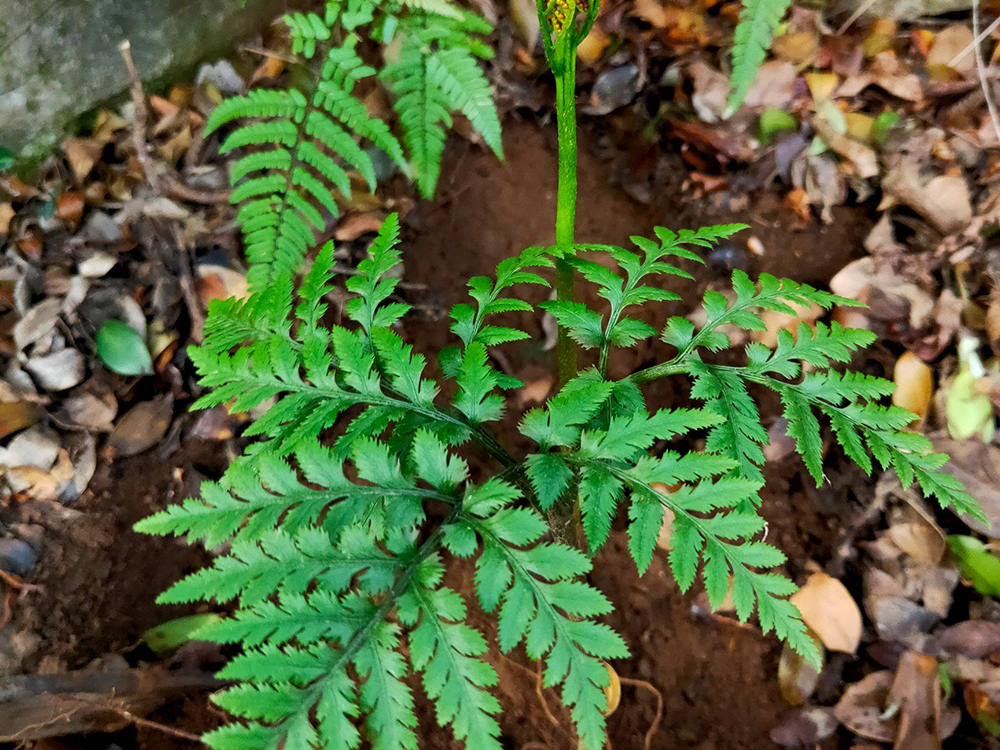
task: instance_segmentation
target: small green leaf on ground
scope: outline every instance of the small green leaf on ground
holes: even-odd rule
[[[122,375],[147,375],[153,372],[151,356],[145,343],[139,333],[123,322],[113,319],[108,319],[97,334],[97,353],[101,360],[113,371]]]
[[[145,631],[141,637],[154,652],[161,654],[173,650],[193,639],[197,631],[222,619],[220,615],[212,613],[207,613],[183,617],[166,622]]]
[[[794,131],[798,129],[798,122],[794,116],[780,109],[768,109],[761,113],[759,127],[759,136],[761,141],[765,143],[770,143],[777,134],[784,132]]]
[[[962,577],[972,583],[978,592],[984,595],[996,597],[1000,596],[1000,561],[983,542],[973,537],[964,535],[950,535],[947,539],[949,549],[958,561]]]

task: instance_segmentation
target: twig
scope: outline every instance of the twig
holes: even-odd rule
[[[205,205],[228,204],[229,192],[225,190],[201,190],[188,186],[174,171],[169,171],[161,177],[149,156],[147,138],[148,108],[140,77],[131,54],[131,44],[126,40],[121,43],[119,48],[128,73],[132,101],[134,106],[132,138],[136,155],[146,180],[155,192],[185,201]]]
[[[135,725],[163,733],[173,737],[198,744],[203,743],[200,736],[153,721],[138,716],[125,709],[103,701],[93,701],[78,697],[59,696],[61,700],[95,706],[118,715]]]
[[[1000,17],[998,17],[980,34],[976,34],[974,40],[967,45],[968,46],[954,56],[946,65],[950,68],[955,68],[969,53],[973,51],[990,35],[1000,26]],[[974,25],[977,24],[974,17]]]
[[[162,188],[159,178],[149,157],[147,139],[147,119],[148,115],[145,96],[143,90],[141,80],[132,57],[130,40],[124,40],[119,47],[123,59],[128,73],[132,101],[134,106],[132,136],[137,158],[147,181],[156,192],[162,192]]]
[[[542,691],[542,679],[540,675],[521,664],[511,659],[504,654],[500,654],[501,658],[521,671],[529,676],[536,683],[536,692],[543,711],[551,724],[561,728],[561,724],[558,719],[554,716],[549,708],[546,700]]]
[[[179,284],[191,319],[191,337],[196,343],[200,343],[202,339],[205,319],[200,298],[196,290],[190,260],[189,252],[179,229],[176,224],[172,226],[173,234],[178,252]]]
[[[973,0],[973,6],[972,11],[973,17],[974,49],[977,68],[991,120],[999,143],[1000,143],[1000,119],[993,96],[993,92],[986,73],[986,66],[983,56],[981,46],[978,42],[980,35],[980,25],[979,0]]]
[[[865,2],[856,9],[837,31],[836,35],[841,35],[847,31],[858,19],[874,5],[877,0],[865,0]]]
[[[664,701],[662,693],[653,685],[648,681],[632,678],[623,677],[619,676],[619,680],[622,684],[629,685],[647,690],[653,694],[656,700],[656,708],[653,720],[644,737],[644,749],[649,750],[654,736],[658,730],[662,719],[664,707]]]

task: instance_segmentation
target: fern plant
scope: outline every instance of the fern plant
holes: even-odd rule
[[[244,233],[251,289],[262,290],[281,274],[295,271],[332,221],[340,215],[338,196],[350,201],[352,188],[349,172],[354,170],[373,191],[377,174],[367,145],[379,149],[404,172],[413,176],[425,198],[434,195],[445,136],[454,112],[461,112],[496,155],[502,157],[500,126],[491,90],[479,63],[493,54],[480,37],[492,30],[487,21],[444,0],[327,0],[323,17],[315,13],[294,13],[286,16],[294,54],[301,58],[310,83],[281,90],[256,90],[224,101],[212,113],[205,127],[206,135],[238,119],[243,121],[222,143],[221,153],[241,152],[231,169],[232,202],[240,206],[238,220]],[[378,77],[395,96],[394,104],[402,132],[402,145],[388,123],[370,114],[357,93],[360,82]],[[360,40],[375,38],[397,54],[377,69],[364,61],[358,49]]]
[[[783,17],[791,4],[791,0],[742,0],[742,7],[734,37],[729,96],[726,111],[726,117],[732,115],[739,108],[756,78],[759,69],[772,43],[775,32]]]
[[[604,747],[610,661],[628,656],[627,644],[602,618],[613,609],[607,597],[587,582],[587,573],[609,538],[615,516],[626,516],[629,549],[640,575],[649,567],[668,509],[673,520],[668,566],[685,592],[701,577],[713,608],[730,596],[741,621],[753,617],[817,666],[821,655],[789,598],[797,587],[779,572],[785,556],[763,540],[764,522],[759,513],[766,432],[761,425],[754,389],[776,390],[799,452],[817,485],[823,482],[822,421],[828,422],[845,454],[870,473],[876,463],[945,505],[981,518],[983,514],[922,436],[904,430],[914,415],[881,403],[894,387],[886,380],[836,368],[873,340],[871,332],[822,324],[779,334],[776,346],[747,345],[744,365],[721,365],[713,354],[729,347],[725,329],[764,330],[763,311],[794,312],[794,305],[855,305],[852,301],[791,280],[734,272],[732,298],[710,290],[703,295],[704,326],[676,316],[657,332],[636,310],[682,300],[659,283],[665,277],[689,279],[703,252],[744,228],[737,224],[632,237],[633,248],[574,242],[575,126],[573,106],[575,48],[596,18],[597,0],[584,8],[559,0],[538,7],[545,48],[557,78],[560,143],[560,184],[555,245],[530,248],[500,263],[494,276],[469,279],[470,300],[451,309],[455,344],[438,353],[443,384],[427,375],[427,361],[394,330],[409,308],[396,296],[400,225],[389,215],[356,273],[347,279],[346,326],[326,325],[326,297],[333,285],[334,246],[326,242],[297,283],[296,266],[313,237],[275,210],[240,215],[258,285],[248,299],[212,302],[202,345],[189,351],[206,392],[194,408],[220,406],[258,415],[245,434],[257,438],[217,482],[204,483],[201,494],[139,522],[138,530],[226,548],[210,565],[180,581],[161,596],[163,602],[210,601],[231,607],[231,613],[195,635],[241,649],[219,676],[233,683],[213,699],[236,719],[203,739],[218,750],[351,750],[365,740],[378,750],[412,750],[419,745],[411,673],[416,673],[441,725],[475,750],[502,747],[490,646],[542,662],[544,685],[558,688],[584,749]],[[557,298],[540,306],[560,323],[560,388],[544,406],[525,413],[518,429],[534,446],[524,454],[511,453],[493,434],[510,394],[522,384],[493,366],[489,350],[530,337],[497,316],[534,311],[517,288],[554,282]],[[224,108],[216,123],[252,105],[285,123],[286,148],[309,154],[315,130],[297,129],[320,110],[292,92],[258,92]],[[664,352],[660,362],[618,380],[608,375],[614,351],[660,335]],[[646,402],[642,384],[663,377],[687,378],[698,408],[656,409]],[[284,211],[296,210],[308,181],[273,154],[271,165],[285,181]],[[312,17],[293,18],[304,56],[330,28]],[[259,250],[255,235],[265,225],[296,246],[280,258]],[[444,585],[444,571],[457,560],[475,568],[470,592]],[[573,299],[575,278],[595,286],[604,303],[596,309]],[[469,625],[470,599],[496,622],[485,634]],[[324,77],[318,92],[348,91],[351,74]],[[366,24],[368,4],[347,4],[338,17]],[[592,367],[575,367],[577,348],[594,349]],[[485,467],[473,482],[468,459],[478,454]],[[254,123],[230,136],[255,143]],[[398,87],[401,102],[418,90],[416,82]],[[342,44],[328,59],[344,60],[354,49]],[[377,139],[389,132],[358,118]],[[427,50],[443,41],[428,31]],[[404,49],[394,65],[411,67]]]

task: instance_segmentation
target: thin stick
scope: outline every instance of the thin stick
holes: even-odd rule
[[[147,180],[156,192],[162,192],[159,176],[156,172],[149,157],[147,141],[147,119],[148,115],[145,96],[143,90],[141,80],[132,57],[130,40],[124,40],[119,47],[123,59],[128,73],[132,101],[134,106],[132,136],[137,159]]]
[[[543,710],[550,723],[557,727],[562,727],[558,720],[552,713],[548,706],[547,702],[542,691],[542,680],[540,675],[503,654],[499,654],[501,658],[532,678],[536,685],[536,692]]]
[[[967,56],[971,52],[975,50],[981,43],[987,37],[1000,26],[1000,17],[998,17],[980,34],[976,35],[973,41],[968,44],[967,47],[953,57],[948,63],[948,67],[953,68]]]
[[[162,177],[156,170],[149,156],[147,138],[148,108],[140,77],[133,60],[129,40],[125,40],[119,46],[128,74],[131,97],[134,107],[132,138],[137,158],[146,180],[155,192],[184,201],[205,205],[219,205],[228,203],[229,192],[225,190],[200,190],[189,186],[182,181],[176,173],[169,171]]]
[[[179,282],[182,294],[191,319],[191,338],[197,343],[202,342],[205,318],[203,313],[201,300],[196,290],[190,260],[189,252],[178,227],[174,225],[172,229],[177,248],[179,252],[178,264],[179,272]]]
[[[623,677],[619,676],[619,681],[623,684],[630,685],[644,689],[652,693],[656,700],[656,708],[653,720],[644,737],[644,749],[649,750],[654,736],[658,730],[662,719],[664,708],[664,701],[662,693],[653,685],[647,681],[638,679]]]
[[[858,7],[836,32],[837,35],[841,35],[847,31],[862,15],[874,5],[877,0],[866,0],[862,5]]]
[[[978,74],[980,78],[990,117],[999,143],[1000,143],[1000,119],[993,96],[992,88],[987,77],[986,68],[980,44],[975,43],[974,48]],[[980,39],[980,29],[979,0],[973,0],[973,30],[975,39]]]
[[[66,696],[59,696],[64,701],[92,705],[116,714],[133,724],[166,734],[170,736],[199,744],[203,743],[201,738],[197,735],[150,720],[138,716],[125,709],[103,701],[93,701],[78,697]]]

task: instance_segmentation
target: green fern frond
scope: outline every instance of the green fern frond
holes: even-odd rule
[[[394,108],[399,116],[409,157],[413,164],[418,186],[425,197],[432,196],[438,180],[446,130],[452,126],[452,112],[461,112],[499,158],[503,155],[499,121],[489,85],[477,61],[476,52],[483,49],[474,42],[467,25],[447,18],[418,14],[406,19],[402,25],[402,42],[398,59],[383,68],[379,76],[395,96]]]
[[[727,117],[736,111],[742,103],[755,79],[758,71],[772,42],[774,33],[790,4],[790,0],[744,0],[734,38],[732,69],[730,80],[730,91],[726,113]]]

